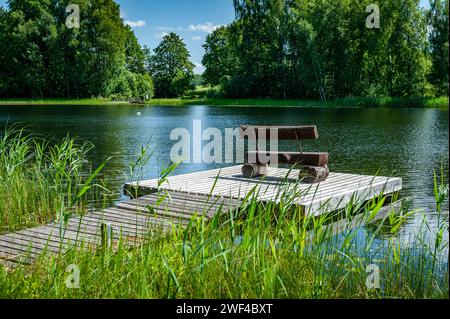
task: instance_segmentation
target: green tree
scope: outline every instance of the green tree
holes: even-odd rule
[[[130,71],[134,73],[140,74],[144,74],[146,72],[145,67],[145,58],[143,50],[138,41],[134,33],[130,27],[126,25],[125,30],[126,39],[125,43],[126,63],[126,68]]]
[[[119,6],[112,0],[91,0],[84,17],[81,22],[80,33],[81,31],[79,53],[77,59],[78,72],[83,78],[89,96],[100,96],[105,95],[109,86],[111,81],[120,74],[121,68],[125,63],[125,43],[126,37],[122,19],[121,20]]]
[[[143,51],[131,29],[123,23],[118,5],[112,0],[77,0],[81,15],[80,28],[68,28],[66,24],[66,7],[74,1],[68,0],[9,0],[8,10],[0,9],[0,50],[5,53],[0,56],[0,96],[17,97],[68,97],[119,96],[129,98],[147,96],[152,96],[152,82],[145,74]]]
[[[176,33],[170,33],[164,37],[162,41],[154,51],[154,55],[147,58],[149,62],[149,72],[154,80],[155,90],[156,97],[176,97],[184,95],[192,86],[191,84],[194,77],[193,71],[195,66],[189,59],[190,55],[182,39]]]
[[[449,95],[449,80],[448,76],[449,64],[449,0],[431,0],[430,3],[429,22],[431,29],[430,36],[430,44],[432,64],[432,70],[430,74],[430,82],[434,85],[438,95]]]
[[[389,95],[402,97],[413,96],[420,96],[424,94],[427,86],[427,78],[430,67],[430,62],[426,55],[427,45],[427,33],[425,15],[423,11],[419,8],[419,0],[406,0],[402,1],[392,0],[388,0],[382,18],[386,20],[382,26],[389,31],[389,36],[386,47],[386,59],[387,69],[386,84]]]
[[[286,14],[289,2],[282,0],[233,0],[237,21],[236,26],[240,29],[237,33],[240,38],[236,42],[237,46],[236,51],[240,61],[241,67],[237,76],[232,80],[241,87],[241,92],[245,95],[262,97],[267,96],[280,96],[280,85],[283,86],[284,66],[283,61],[284,61]],[[231,91],[237,91],[235,87]]]
[[[145,73],[146,74],[139,74],[138,73],[137,78],[136,88],[135,95],[133,95],[141,100],[145,100],[152,99],[154,96],[154,85],[153,80],[149,74]]]
[[[220,27],[210,34],[207,37],[204,45],[205,53],[201,63],[205,66],[205,70],[203,77],[208,84],[215,85],[219,85],[224,78],[229,78],[236,74],[236,71],[238,67],[238,59],[236,55],[235,48],[232,38],[231,27]]]
[[[2,13],[2,19],[4,26],[0,40],[0,45],[2,49],[2,56],[0,70],[2,77],[7,82],[4,94],[8,96],[27,97],[33,97],[37,98],[45,96],[48,91],[46,79],[48,75],[46,66],[48,65],[50,56],[49,52],[57,36],[53,15],[51,13],[51,0],[45,0],[41,1],[33,0],[10,0],[8,3],[11,11]]]

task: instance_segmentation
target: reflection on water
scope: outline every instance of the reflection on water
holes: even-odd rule
[[[442,165],[448,172],[449,160],[448,152],[449,128],[448,110],[418,109],[304,108],[256,108],[196,106],[192,107],[116,106],[107,107],[91,106],[26,106],[0,107],[0,129],[4,129],[8,124],[21,123],[34,133],[60,138],[68,134],[89,140],[97,146],[92,158],[97,164],[112,156],[107,168],[106,174],[118,190],[124,182],[130,162],[135,159],[140,147],[150,140],[156,151],[145,171],[145,178],[153,178],[158,176],[160,171],[170,164],[170,150],[174,143],[169,137],[172,130],[176,128],[185,128],[192,132],[193,120],[201,120],[203,128],[214,127],[218,128],[224,133],[224,128],[236,128],[243,124],[260,125],[298,125],[309,124],[319,126],[319,141],[305,142],[303,148],[312,151],[328,151],[330,155],[330,167],[332,171],[341,172],[377,174],[402,177],[404,184],[403,196],[410,197],[413,208],[424,208],[433,224],[433,170],[439,170]],[[216,168],[225,164],[181,164],[175,173],[184,173]],[[422,215],[417,213],[401,231],[401,238],[405,238],[421,224]],[[280,142],[280,149],[289,149],[289,142]],[[448,215],[448,202],[445,207]]]

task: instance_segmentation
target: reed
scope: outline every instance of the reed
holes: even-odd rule
[[[0,233],[14,231],[47,223],[55,220],[67,218],[70,214],[83,213],[92,204],[104,199],[100,194],[99,190],[106,190],[101,181],[96,178],[105,164],[93,171],[87,156],[94,146],[90,143],[67,137],[59,141],[53,141],[27,133],[24,129],[14,126],[6,129],[0,136]]]
[[[382,220],[374,221],[384,203],[390,199],[382,194],[372,201],[363,203],[356,200],[339,213],[349,220],[361,220],[369,226],[352,228],[349,223],[337,233],[334,228],[335,216],[327,214],[317,217],[306,215],[293,204],[293,198],[301,195],[291,188],[284,188],[279,193],[280,204],[264,204],[256,200],[257,187],[248,195],[240,208],[229,211],[220,208],[212,220],[205,220],[202,210],[185,228],[174,227],[172,231],[158,237],[148,236],[139,247],[127,248],[120,239],[113,249],[101,249],[94,252],[80,248],[59,256],[42,256],[34,265],[9,271],[0,267],[0,298],[238,298],[445,298],[449,298],[448,247],[448,213],[442,209],[448,201],[448,178],[441,172],[435,176],[435,189],[437,225],[431,226],[424,212],[413,212],[423,215],[423,224],[410,240],[414,245],[401,245],[398,232],[412,214],[402,205],[400,210],[392,209]],[[68,265],[76,265],[80,271],[80,285],[78,289],[68,288],[66,282],[70,274],[66,272]],[[139,163],[147,162],[144,149],[130,171],[134,177],[140,175]],[[172,169],[172,165],[161,173],[161,184]],[[375,275],[379,269],[379,288]]]

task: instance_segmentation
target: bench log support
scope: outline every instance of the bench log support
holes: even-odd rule
[[[302,182],[309,183],[316,183],[325,181],[328,177],[330,172],[329,173],[329,169],[327,165],[323,166],[305,166],[301,167],[299,174],[299,178]]]
[[[245,163],[242,168],[242,174],[244,178],[251,178],[268,175],[268,165],[277,163],[292,165],[298,165],[300,168],[299,179],[305,183],[316,183],[324,181],[328,178],[329,174],[328,162],[329,154],[316,152],[315,153],[303,152],[300,144],[300,140],[314,140],[318,138],[318,131],[316,126],[240,126],[240,136],[245,139],[250,140],[254,140],[257,144],[260,139],[268,140],[276,138],[280,140],[296,140],[299,148],[299,152],[273,152],[259,151],[257,145],[257,152],[250,151],[245,153]]]
[[[243,165],[242,170],[242,174],[244,178],[253,178],[261,176],[264,176],[268,174],[268,165],[266,164],[250,164],[248,163]]]

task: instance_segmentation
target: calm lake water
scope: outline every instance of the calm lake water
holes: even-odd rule
[[[328,151],[330,155],[330,170],[337,172],[376,174],[403,177],[404,189],[400,195],[410,197],[412,207],[423,209],[433,224],[434,218],[433,170],[440,170],[442,164],[446,172],[449,165],[449,110],[421,109],[310,108],[259,108],[195,106],[189,107],[117,106],[97,106],[68,107],[64,106],[26,106],[0,107],[0,129],[4,129],[8,124],[21,123],[34,133],[60,138],[69,134],[93,142],[96,147],[92,158],[97,164],[112,156],[105,172],[118,190],[125,181],[129,165],[136,157],[141,146],[150,141],[156,152],[145,171],[145,178],[155,178],[170,162],[170,150],[175,142],[170,140],[170,132],[176,128],[185,128],[192,132],[193,120],[202,120],[202,128],[215,127],[224,132],[224,128],[236,128],[243,124],[262,125],[299,125],[310,124],[318,126],[320,137],[318,141],[304,143],[304,151]],[[416,213],[408,222],[397,236],[406,240],[421,222],[421,213]],[[183,164],[177,169],[176,174],[222,167],[226,164]],[[280,149],[289,149],[289,145],[281,142]],[[448,212],[448,202],[445,207]]]

